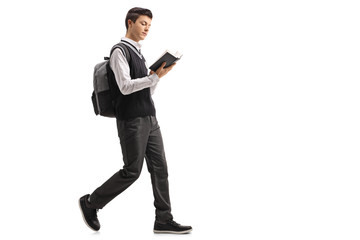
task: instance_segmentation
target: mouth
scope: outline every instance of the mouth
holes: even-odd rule
[[[143,36],[147,36],[147,33],[143,32],[142,33]]]

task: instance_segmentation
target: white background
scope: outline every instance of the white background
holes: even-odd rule
[[[358,1],[307,1],[267,1],[263,0],[243,1],[63,1],[1,1],[0,7],[1,45],[1,103],[0,239],[176,239],[359,239],[360,211],[359,176],[360,144],[360,72],[360,18]],[[83,223],[77,203],[79,197],[92,191],[122,167],[121,151],[114,120],[94,116],[91,101],[93,68],[125,34],[125,14],[135,5],[151,9],[154,15],[150,33],[143,43],[142,51],[150,65],[167,48],[181,51],[185,54],[174,70],[161,80],[154,97],[165,145],[169,168],[169,178],[173,212],[176,221],[193,226],[194,230],[189,236],[154,235],[152,231],[154,216],[153,200],[149,174],[145,164],[140,179],[98,213],[103,228],[95,234]]]

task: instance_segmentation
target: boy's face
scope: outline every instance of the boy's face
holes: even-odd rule
[[[135,23],[130,20],[128,22],[128,31],[127,33],[128,37],[137,42],[145,39],[149,31],[151,24],[152,19],[145,15],[140,15],[142,16],[139,16]]]

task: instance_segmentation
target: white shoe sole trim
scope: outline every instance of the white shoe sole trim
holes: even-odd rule
[[[180,231],[176,231],[160,230],[154,230],[154,233],[162,233],[177,234],[183,234],[188,233],[192,231],[192,229],[188,229],[190,230]]]

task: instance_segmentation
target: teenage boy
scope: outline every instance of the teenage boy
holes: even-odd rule
[[[127,31],[126,35],[121,41],[127,49],[116,48],[110,56],[110,65],[115,77],[115,88],[119,91],[115,103],[117,125],[122,151],[124,164],[123,169],[117,172],[91,194],[87,194],[79,199],[80,208],[85,222],[91,229],[97,231],[101,228],[96,212],[103,207],[137,180],[140,174],[145,157],[151,177],[156,213],[154,228],[154,233],[187,233],[192,230],[192,226],[183,226],[175,222],[171,213],[171,209],[168,184],[168,173],[161,132],[156,117],[154,104],[151,96],[160,78],[164,77],[176,64],[164,69],[165,63],[157,70],[148,72],[145,60],[140,51],[141,46],[138,42],[145,39],[151,26],[152,14],[150,10],[141,8],[131,8],[128,13],[125,20]],[[127,60],[126,54],[130,54],[130,61]]]

